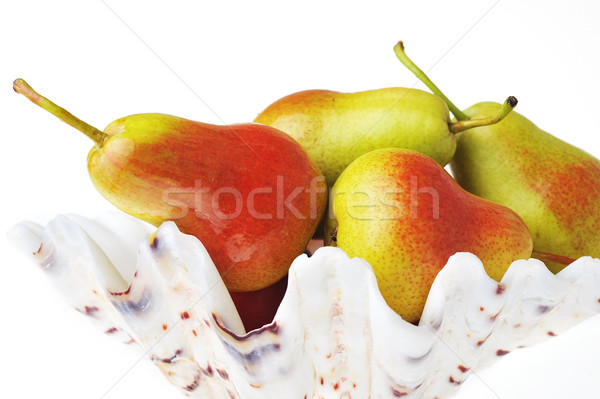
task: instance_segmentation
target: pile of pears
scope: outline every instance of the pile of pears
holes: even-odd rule
[[[88,171],[97,190],[120,210],[157,226],[172,219],[182,232],[198,237],[207,249],[233,297],[248,331],[270,322],[286,289],[286,274],[293,259],[304,252],[312,237],[324,237],[325,244],[340,247],[351,257],[359,256],[371,263],[386,303],[408,322],[418,323],[433,279],[455,252],[471,252],[480,258],[489,276],[499,281],[513,260],[539,258],[555,273],[580,256],[600,257],[600,160],[556,138],[513,110],[518,101],[512,95],[503,103],[481,102],[461,112],[405,54],[401,41],[394,48],[397,58],[433,92],[397,87],[354,93],[313,90],[294,93],[271,104],[251,123],[223,126],[212,125],[163,114],[138,114],[116,120],[101,131],[85,123],[33,90],[23,79],[16,79],[13,89],[91,138],[95,144],[88,155]],[[454,178],[443,168],[449,163]]]

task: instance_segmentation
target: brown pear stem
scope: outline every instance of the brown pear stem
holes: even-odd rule
[[[64,122],[75,128],[83,133],[91,139],[98,145],[101,146],[108,136],[107,134],[84,122],[46,98],[37,93],[25,80],[19,78],[14,81],[13,88],[16,92],[23,95],[35,104],[57,117]]]
[[[576,261],[576,259],[564,256],[554,254],[540,251],[533,251],[531,256],[544,262],[552,262],[568,266],[572,263]]]
[[[489,125],[495,124],[499,122],[505,118],[514,108],[517,105],[518,101],[515,97],[509,96],[502,105],[499,111],[496,115],[490,117],[477,119],[471,119],[454,122],[449,122],[449,128],[452,133],[458,133],[468,129]]]
[[[333,243],[337,243],[337,239],[338,227],[335,227],[333,231],[330,232],[330,236]]]

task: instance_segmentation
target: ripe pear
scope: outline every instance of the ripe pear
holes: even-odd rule
[[[496,126],[474,129],[461,135],[458,139],[458,150],[451,164],[452,171],[459,184],[467,190],[479,196],[509,207],[522,217],[529,228],[534,240],[534,257],[544,260],[549,269],[555,273],[561,270],[575,258],[586,256],[600,257],[600,161],[584,151],[566,143],[539,128],[525,117],[514,112]],[[493,103],[479,103],[467,109],[465,113],[472,117],[488,113],[499,106]]]
[[[172,219],[182,232],[196,236],[205,246],[230,291],[255,291],[276,283],[285,276],[293,259],[302,253],[313,234],[326,206],[327,188],[321,173],[295,140],[274,128],[258,124],[219,126],[197,122],[163,114],[141,114],[128,116],[114,121],[101,131],[87,124],[38,94],[22,79],[14,81],[14,89],[38,105],[84,133],[95,142],[88,156],[88,170],[93,183],[99,192],[117,207],[127,213],[156,225]]]
[[[521,216],[530,230],[534,241],[533,256],[544,261],[550,270],[556,273],[579,257],[588,256],[600,257],[600,161],[584,151],[568,144],[539,128],[525,117],[515,112],[497,124],[475,128],[457,135],[457,151],[451,163],[452,172],[460,185],[471,193],[508,207]],[[404,54],[398,53],[399,59],[437,95],[445,101],[458,121],[467,122],[473,118],[479,118],[495,113],[499,105],[492,102],[477,103],[465,111],[460,111]]]
[[[467,123],[450,121],[449,110],[442,98],[420,90],[396,87],[352,93],[345,93],[323,90],[308,90],[289,95],[273,103],[258,115],[255,122],[272,126],[287,133],[296,139],[321,169],[330,188],[346,167],[359,156],[375,149],[389,147],[395,147],[412,149],[428,155],[443,166],[447,164],[454,154],[456,147],[455,133],[472,127],[496,123],[506,115],[500,115]],[[510,112],[511,107],[503,111]],[[402,46],[401,42],[395,47]]]
[[[359,157],[346,168],[336,183],[330,196],[338,226],[333,235],[337,243],[348,255],[362,257],[370,263],[377,277],[379,288],[388,305],[406,320],[413,323],[419,320],[433,280],[451,256],[457,252],[471,252],[480,258],[488,274],[495,280],[500,280],[511,263],[518,259],[529,259],[532,249],[532,239],[526,226],[519,216],[508,208],[477,197],[462,189],[442,167],[426,155],[406,149],[379,149]]]

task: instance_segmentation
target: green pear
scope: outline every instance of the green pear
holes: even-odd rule
[[[426,154],[443,166],[447,164],[454,154],[456,147],[455,133],[473,127],[496,123],[503,118],[504,114],[488,117],[467,123],[450,121],[449,110],[442,98],[417,89],[395,87],[352,93],[344,93],[322,90],[308,90],[289,95],[268,106],[254,121],[274,127],[287,133],[297,140],[319,167],[330,187],[346,167],[359,156],[375,149],[388,147],[409,148]],[[402,46],[401,41],[396,47]]]
[[[583,256],[600,257],[600,161],[584,151],[566,143],[539,128],[524,116],[514,112],[497,124],[474,128],[457,135],[457,151],[451,163],[451,169],[458,183],[469,192],[512,209],[523,219],[531,232],[534,244],[533,256],[544,261],[550,270],[556,273],[577,258]],[[399,54],[400,60],[412,71],[437,95],[445,100],[457,120],[466,122],[496,112],[500,104],[489,102],[477,103],[462,113],[404,54]]]
[[[534,238],[534,256],[544,260],[551,271],[558,272],[575,258],[586,256],[600,257],[600,161],[584,151],[566,143],[539,128],[525,117],[515,112],[504,121],[493,127],[477,128],[458,136],[458,150],[451,164],[452,171],[459,184],[470,192],[513,209],[523,218]],[[492,103],[479,103],[464,111],[469,116],[483,115],[495,109],[499,106]]]
[[[477,197],[462,189],[442,167],[426,155],[406,149],[379,149],[363,155],[350,164],[338,179],[330,196],[337,227],[332,233],[337,245],[350,256],[358,256],[368,261],[376,274],[380,291],[390,307],[409,322],[418,322],[433,280],[451,256],[457,252],[470,252],[479,256],[489,276],[499,281],[513,261],[531,257],[532,241],[529,231],[519,216],[508,208]]]

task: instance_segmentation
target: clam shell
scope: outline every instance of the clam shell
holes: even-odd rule
[[[172,222],[164,223],[157,231],[140,221],[115,212],[94,221],[73,215],[60,216],[44,227],[25,221],[11,230],[10,236],[36,263],[70,304],[105,332],[125,343],[138,346],[172,383],[189,397],[248,398],[448,398],[454,396],[473,369],[481,370],[517,348],[533,345],[559,334],[592,315],[600,313],[600,260],[582,257],[555,276],[539,260],[514,261],[500,283],[489,278],[478,258],[466,252],[453,255],[433,283],[419,327],[405,322],[389,308],[381,296],[370,264],[359,258],[351,259],[339,248],[321,248],[312,256],[300,255],[290,267],[288,289],[273,322],[246,334],[232,301],[214,265],[201,242],[194,237],[182,234]]]

